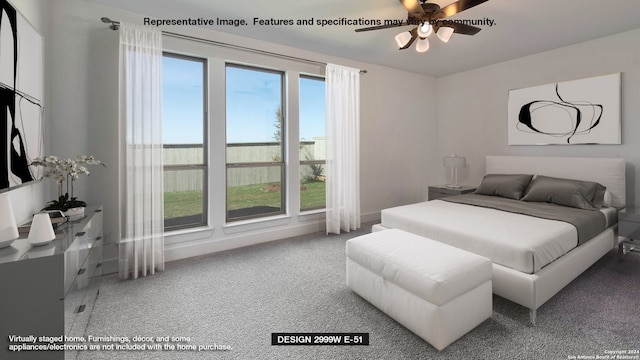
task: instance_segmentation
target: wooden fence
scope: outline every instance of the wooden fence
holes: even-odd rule
[[[227,163],[264,162],[279,161],[280,144],[275,142],[266,142],[262,143],[235,143],[227,145]],[[269,183],[281,181],[281,167],[277,166],[268,167],[246,167],[229,169],[227,173],[227,186],[238,186]],[[165,171],[164,180],[164,192],[173,192],[203,189],[203,179],[204,175],[201,169]],[[203,146],[196,144],[169,144],[164,146],[164,165],[190,165],[203,163]],[[300,146],[300,161],[324,159],[325,151],[325,139],[320,137],[310,141],[301,141]],[[302,166],[301,171],[301,178],[310,177],[312,171],[310,166]]]

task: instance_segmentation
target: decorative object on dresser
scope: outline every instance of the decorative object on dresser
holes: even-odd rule
[[[55,230],[58,225],[65,222],[69,220],[62,211],[56,210],[45,211],[49,215],[50,221],[54,230]],[[27,222],[17,227],[20,234],[27,233],[27,234],[31,231],[32,221]]]
[[[444,167],[451,169],[451,179],[453,183],[446,186],[453,189],[461,188],[458,184],[458,169],[466,167],[466,158],[456,155],[454,152],[451,156],[447,156],[443,158],[443,163]]]
[[[50,201],[42,210],[60,210],[71,220],[76,220],[84,217],[84,210],[86,203],[74,197],[74,189],[73,185],[75,180],[79,179],[80,175],[84,174],[88,176],[90,173],[87,167],[89,165],[101,165],[105,167],[103,163],[92,156],[79,155],[74,159],[59,160],[57,156],[52,155],[42,158],[35,158],[31,165],[36,166],[40,166],[44,168],[43,177],[49,177],[54,179],[58,185],[58,199]]]
[[[10,200],[8,193],[0,194],[0,248],[9,247],[19,236],[19,234]]]
[[[626,209],[618,214],[618,235],[624,237],[625,239],[619,242],[618,251],[619,258],[622,260],[624,256],[631,251],[640,252],[640,226],[640,207],[627,207]]]
[[[428,186],[428,200],[433,200],[449,196],[459,195],[474,192],[476,189],[476,187],[468,186],[460,186],[457,188],[451,188],[446,185],[439,185],[435,186]]]
[[[41,246],[46,245],[56,238],[50,218],[48,213],[39,213],[35,214],[31,225],[28,237],[29,243],[34,246]]]
[[[77,352],[70,351],[42,351],[10,352],[8,349],[11,342],[9,335],[27,335],[56,337],[65,336],[83,336],[99,289],[99,282],[102,275],[102,206],[86,206],[86,216],[82,220],[66,222],[56,230],[57,238],[47,245],[34,247],[24,235],[13,243],[11,247],[0,249],[0,288],[2,292],[0,299],[0,358],[5,359],[51,360],[76,359]]]

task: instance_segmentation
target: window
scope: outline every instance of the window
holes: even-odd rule
[[[284,133],[285,129],[283,112],[284,106],[284,72],[230,64],[227,64],[226,69],[226,207],[226,220],[231,221],[281,214],[285,212],[285,190]]]
[[[163,118],[164,194],[165,230],[206,225],[207,215],[207,176],[206,105],[206,60],[202,59],[165,53],[163,57]]]
[[[301,76],[299,86],[299,120],[300,142],[300,211],[326,208],[325,164],[326,160],[325,151],[325,83],[323,78],[305,76]]]

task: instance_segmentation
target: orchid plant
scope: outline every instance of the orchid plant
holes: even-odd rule
[[[43,158],[35,158],[30,165],[35,166],[40,166],[44,168],[43,173],[43,177],[48,178],[53,178],[58,185],[58,200],[50,201],[43,210],[57,210],[66,211],[72,208],[81,207],[86,207],[86,203],[73,196],[73,183],[83,174],[90,175],[87,165],[100,165],[106,167],[103,163],[92,156],[79,155],[74,159],[59,160],[57,156],[50,155]]]

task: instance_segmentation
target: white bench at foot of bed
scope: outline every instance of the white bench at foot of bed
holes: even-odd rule
[[[397,229],[391,229],[361,236],[347,241],[346,249],[347,257],[347,286],[362,297],[439,350],[443,349],[492,316],[492,267],[489,259],[448,245]]]

